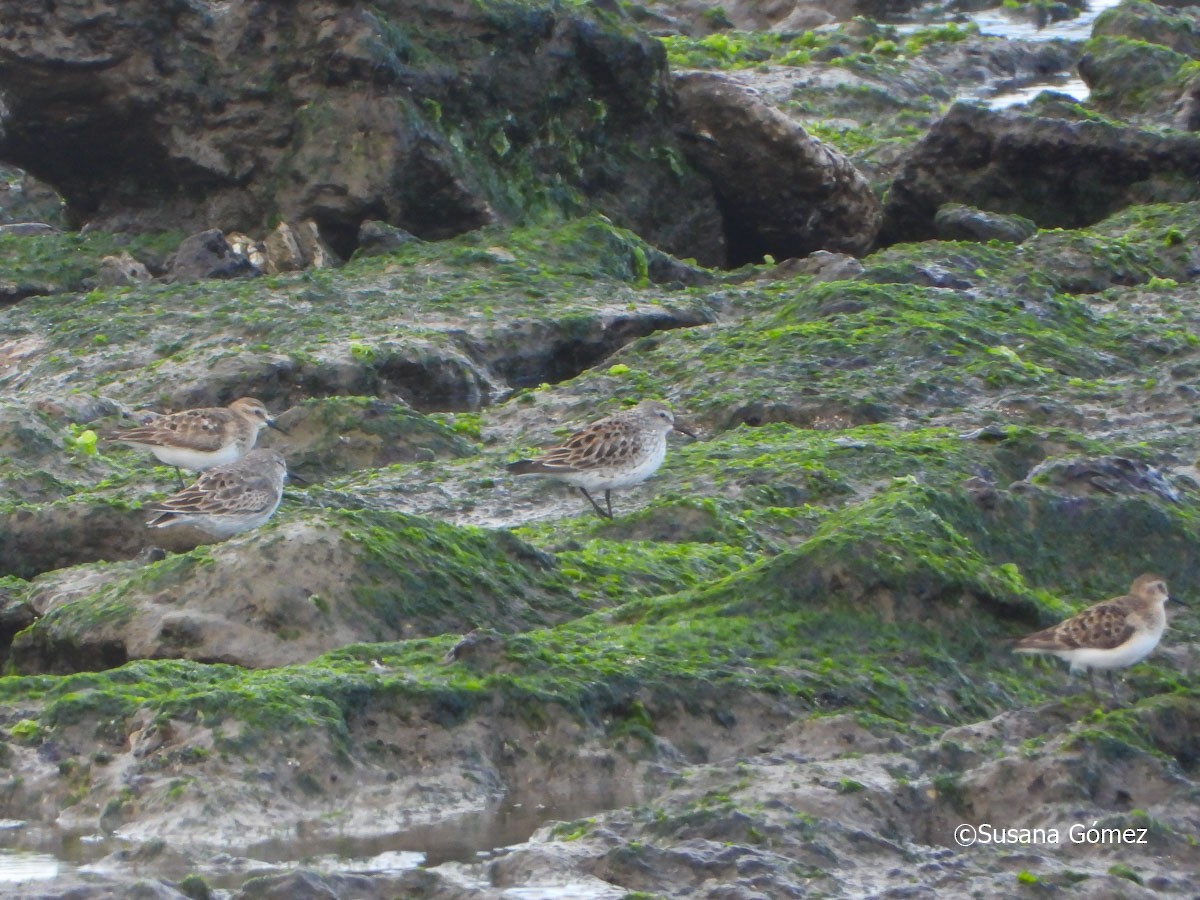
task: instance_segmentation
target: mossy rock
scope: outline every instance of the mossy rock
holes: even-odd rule
[[[1147,0],[1123,0],[1119,4],[1103,11],[1096,19],[1092,32],[1092,38],[1123,38],[1161,46],[1193,59],[1200,58],[1200,30],[1195,16],[1173,11]]]
[[[285,431],[284,436],[272,436],[271,443],[285,451],[290,472],[311,479],[363,469],[380,468],[397,463],[468,456],[476,450],[469,441],[446,425],[398,404],[383,403],[372,398],[336,397],[310,400],[290,409],[276,420],[279,428]]]
[[[163,409],[223,405],[243,394],[259,397],[275,412],[306,398],[336,396],[370,396],[424,410],[476,409],[503,395],[507,381],[518,387],[567,379],[631,340],[657,330],[698,325],[715,318],[711,303],[685,295],[668,303],[658,294],[642,294],[653,271],[675,280],[695,270],[675,264],[631,234],[594,215],[577,221],[517,229],[488,228],[447,243],[407,245],[388,255],[357,260],[342,268],[219,283],[153,284],[95,290],[72,300],[72,315],[64,318],[58,298],[32,298],[9,312],[0,326],[0,338],[31,343],[22,360],[23,371],[44,389],[100,395]]]
[[[1085,55],[1079,65],[1080,73],[1091,89],[1090,102],[1104,112],[1144,116],[1158,113],[1178,97],[1178,76],[1182,68],[1191,61],[1190,57],[1162,45],[1129,38],[1107,36],[1094,37],[1085,44]]]
[[[552,559],[506,534],[463,529],[397,513],[331,512],[282,517],[286,520],[235,540],[167,558],[137,569],[115,568],[99,589],[70,592],[60,584],[55,595],[71,598],[44,609],[45,615],[14,640],[11,659],[16,671],[76,671],[99,655],[88,648],[105,647],[102,657],[113,664],[136,658],[175,657],[262,667],[307,660],[328,649],[354,642],[464,632],[481,625],[510,631],[561,620],[579,609]]]

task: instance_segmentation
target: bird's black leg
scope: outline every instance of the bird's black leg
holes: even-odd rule
[[[186,488],[186,484],[182,476],[181,469],[177,466],[174,467],[176,473],[178,482],[180,489]]]
[[[1094,670],[1089,667],[1087,671],[1089,683],[1094,700],[1098,699],[1098,697],[1094,680]]]
[[[1110,690],[1112,694],[1115,705],[1120,705],[1120,701],[1112,669],[1108,669],[1107,674]]]
[[[609,512],[606,513],[604,509],[596,502],[585,488],[579,486],[579,489],[592,505],[601,517],[612,518],[611,507]]]
[[[611,491],[606,489],[605,492],[605,498],[608,514],[608,518],[612,519],[614,517],[613,514],[611,504]]]

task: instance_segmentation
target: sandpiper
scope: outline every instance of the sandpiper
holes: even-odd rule
[[[1117,695],[1112,673],[1114,669],[1128,667],[1145,659],[1159,643],[1166,626],[1165,603],[1171,599],[1165,581],[1154,574],[1143,574],[1134,581],[1129,594],[1095,604],[1056,625],[1023,638],[1014,645],[1014,652],[1051,654],[1069,662],[1072,674],[1085,668],[1094,695],[1094,669],[1105,669],[1115,701]]]
[[[671,410],[661,401],[645,400],[633,407],[599,420],[572,434],[566,441],[534,459],[522,459],[509,464],[506,470],[515,475],[533,474],[549,476],[580,489],[600,516],[613,519],[610,490],[635,485],[649,478],[662,464],[667,449],[666,437],[673,430],[696,437],[692,430],[677,422]],[[588,491],[603,489],[606,509],[601,507]]]
[[[110,436],[106,440],[126,443],[152,452],[163,463],[197,472],[236,461],[254,447],[259,433],[266,426],[277,428],[265,406],[257,399],[244,397],[233,401],[228,407],[190,409],[158,417],[145,424],[122,430]]]
[[[190,525],[220,540],[257,527],[268,521],[280,504],[283,486],[287,473],[284,457],[276,450],[258,449],[233,462],[211,467],[202,473],[194,484],[155,505],[156,515],[146,523],[152,527],[167,527],[175,525]]]

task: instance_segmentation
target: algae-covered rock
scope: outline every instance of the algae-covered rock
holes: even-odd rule
[[[1200,169],[1200,142],[1188,135],[1158,134],[1108,122],[1052,119],[1015,112],[995,112],[974,105],[956,104],[925,136],[896,179],[885,203],[881,242],[925,240],[933,236],[935,212],[942,204],[955,201],[999,213],[1020,214],[1044,228],[1077,228],[1094,223],[1131,204],[1160,201],[1183,202],[1200,198],[1192,173]]]
[[[618,103],[641,92],[660,52],[612,9],[488,3],[468,11],[442,5],[410,13],[439,27],[408,33],[384,6],[269,10],[236,41],[271,40],[288,14],[300,53],[319,43],[323,67],[256,88],[302,98],[292,137],[245,152],[288,157],[295,173],[409,152],[404,135],[423,134],[421,192],[404,194],[403,221],[424,238],[442,238],[447,221],[523,218],[438,241],[391,234],[344,266],[220,282],[93,284],[104,256],[124,251],[156,273],[180,238],[32,233],[0,241],[11,280],[48,286],[0,315],[0,560],[0,752],[0,818],[28,823],[0,838],[57,847],[62,833],[87,835],[88,885],[71,873],[36,885],[37,896],[163,891],[497,899],[502,895],[717,897],[1188,893],[1197,870],[1197,614],[1173,603],[1162,642],[1098,697],[1059,660],[1015,656],[1010,642],[1156,571],[1187,601],[1199,590],[1200,202],[1139,203],[1194,189],[1187,135],[1157,133],[1057,95],[1010,113],[956,110],[925,135],[953,97],[1007,77],[1014,86],[1069,66],[1080,45],[988,37],[963,24],[912,30],[862,20],[831,29],[665,41],[674,66],[723,68],[854,163],[882,195],[892,167],[921,143],[889,201],[909,236],[926,236],[944,202],[969,202],[968,219],[1022,215],[1042,227],[1018,244],[1000,230],[720,273],[663,253],[654,235],[695,226],[686,216],[638,235],[597,214],[563,222],[558,212],[627,190],[621,208],[691,209],[693,178],[676,141],[638,145],[639,124],[671,113]],[[138,508],[176,487],[173,470],[96,438],[133,410],[219,404],[259,395],[288,431],[262,435],[300,474],[272,523],[215,546],[163,545]],[[701,438],[673,440],[655,477],[620,493],[617,518],[602,521],[571,488],[509,478],[505,463],[644,398],[664,398]],[[384,176],[365,170],[354,191],[322,193],[302,178],[272,185],[288,203],[303,193],[339,222]],[[244,113],[248,98],[219,69],[179,96],[217,90],[193,117]],[[213,6],[202,57],[235,58],[226,39],[247,11]],[[495,87],[511,76],[513,97],[561,98],[527,119]],[[567,157],[572,166],[539,206],[528,187]],[[959,827],[1029,829],[1010,840],[961,841]],[[383,109],[399,84],[437,102]],[[681,180],[630,182],[598,159]],[[184,58],[146,84],[157,92],[194,65]],[[164,203],[173,216],[198,182],[187,176]],[[587,58],[587,85],[548,78]],[[168,42],[198,30],[185,3]],[[1150,844],[1100,841],[1131,829]],[[370,206],[364,215],[395,223],[391,208]],[[681,191],[683,208],[653,192]]]
[[[556,621],[571,614],[575,604],[550,559],[504,534],[472,533],[397,514],[328,514],[288,518],[279,527],[260,529],[242,540],[159,561],[136,571],[116,570],[99,589],[79,593],[56,581],[52,591],[41,591],[34,582],[31,602],[42,618],[14,642],[10,660],[18,671],[70,672],[89,667],[84,661],[97,657],[91,647],[102,646],[108,659],[173,657],[260,667],[307,661],[325,650],[360,641],[383,641],[433,634],[465,632],[481,625],[510,630]]]
[[[470,455],[475,450],[467,439],[450,428],[399,404],[388,404],[369,398],[339,398],[308,401],[289,410],[277,419],[277,426],[286,433],[286,440],[278,442],[286,446],[289,470],[311,478],[366,469],[378,469],[397,463]]]
[[[991,240],[1019,243],[1033,236],[1038,228],[1030,221],[1020,216],[999,214],[977,209],[958,203],[948,203],[938,208],[934,221],[937,237],[941,240],[973,240],[985,242]]]
[[[1176,8],[1172,9],[1146,0],[1122,0],[1116,5],[1103,11],[1096,19],[1092,33],[1093,38],[1122,37],[1166,48],[1193,59],[1200,58],[1200,32],[1195,9],[1191,7]]]
[[[1080,75],[1091,90],[1089,101],[1106,114],[1123,113],[1136,121],[1160,121],[1180,94],[1180,74],[1193,58],[1163,46],[1119,37],[1096,37],[1087,43],[1078,67]]]
[[[524,220],[533,210],[599,208],[670,252],[718,265],[724,258],[724,242],[715,201],[706,181],[685,165],[663,112],[672,104],[661,47],[615,9],[556,3],[490,2],[480,5],[443,0],[429,5],[382,3],[367,9],[335,2],[287,6],[125,4],[98,17],[88,2],[29,12],[16,3],[0,8],[0,19],[35,16],[0,38],[0,76],[13,88],[0,154],[60,190],[73,223],[102,223],[118,229],[223,229],[259,234],[274,222],[314,220],[336,252],[349,256],[362,221],[380,219],[425,238],[441,239],[499,221]],[[38,75],[49,64],[62,76],[48,81]]]
[[[310,397],[371,395],[424,410],[470,410],[502,398],[508,389],[569,378],[638,336],[713,320],[715,309],[703,296],[647,297],[638,291],[664,256],[628,232],[597,216],[558,226],[507,232],[479,232],[444,246],[407,245],[392,255],[356,261],[341,269],[314,270],[308,277],[150,285],[94,291],[70,301],[71,316],[64,318],[57,298],[27,301],[0,322],[0,342],[11,349],[23,380],[37,383],[39,396],[68,394],[85,380],[107,398],[171,409],[223,405],[238,396],[257,396],[276,412]],[[35,251],[38,264],[80,242],[103,243],[88,235],[62,243],[66,235],[27,239],[13,250]],[[669,278],[681,277],[676,269],[659,265]]]

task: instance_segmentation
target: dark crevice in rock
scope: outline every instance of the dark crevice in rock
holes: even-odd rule
[[[0,672],[7,665],[10,649],[15,635],[31,625],[36,620],[36,615],[32,608],[26,603],[10,596],[7,592],[0,591]]]
[[[398,357],[383,361],[374,371],[380,393],[385,396],[396,394],[415,409],[423,412],[472,410],[488,404],[497,392],[497,388],[490,380],[485,372],[471,365],[468,360],[455,357],[437,357],[430,359],[414,359]]]
[[[710,324],[716,320],[715,311],[699,308],[636,312],[626,316],[594,315],[559,320],[518,322],[484,339],[457,332],[458,350],[441,347],[372,348],[359,357],[314,361],[272,360],[254,373],[242,362],[235,379],[224,379],[217,373],[205,383],[191,385],[184,394],[170,398],[173,408],[222,405],[239,396],[258,396],[273,409],[291,407],[307,399],[342,396],[373,396],[389,402],[401,402],[422,413],[471,411],[487,406],[516,389],[564,382],[599,364],[631,342],[655,333]]]
[[[44,642],[32,641],[21,643],[11,648],[11,655],[8,663],[17,671],[56,675],[101,671],[120,667],[130,660],[124,642],[118,640],[81,642],[60,638],[52,638]]]
[[[712,313],[704,310],[667,310],[614,317],[599,316],[570,322],[538,322],[518,323],[506,332],[502,340],[489,345],[471,342],[466,349],[473,356],[481,360],[512,387],[516,389],[564,382],[597,365],[631,342],[657,332],[710,324],[716,319]]]
[[[754,223],[739,215],[736,209],[727,202],[719,201],[718,204],[722,214],[723,230],[727,244],[728,268],[735,269],[743,266],[760,264],[771,251],[770,243],[761,233]]]
[[[749,87],[720,73],[690,72],[675,76],[677,128],[688,162],[711,179],[722,216],[729,266],[759,261],[767,254],[780,259],[803,256],[820,249],[862,255],[873,245],[881,220],[880,205],[865,177],[840,152],[809,135],[803,128]]]

